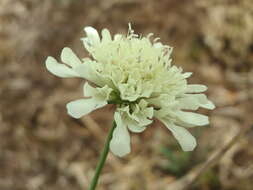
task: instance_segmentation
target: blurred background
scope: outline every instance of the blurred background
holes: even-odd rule
[[[109,127],[111,125],[113,108],[109,106],[80,119],[76,120],[67,115],[65,106],[67,102],[81,97],[83,81],[79,79],[61,79],[52,75],[46,70],[44,62],[48,55],[59,57],[62,48],[67,46],[72,48],[80,57],[88,56],[79,39],[84,36],[83,27],[89,25],[98,29],[107,28],[113,33],[126,33],[130,21],[135,32],[145,35],[151,32],[164,43],[174,47],[173,63],[186,71],[195,73],[189,82],[205,84],[209,87],[207,94],[217,107],[214,111],[198,110],[210,116],[210,126],[194,128],[191,132],[198,138],[198,146],[194,152],[183,152],[168,130],[157,122],[141,134],[132,134],[132,153],[122,159],[109,154],[98,189],[103,190],[167,190],[171,184],[185,176],[207,160],[211,155],[245,127],[251,127],[253,112],[253,0],[247,0],[103,0],[0,0],[0,160],[0,190],[86,190],[92,176]],[[188,189],[205,190],[253,190],[253,129],[247,131],[217,162],[214,167],[207,168]]]

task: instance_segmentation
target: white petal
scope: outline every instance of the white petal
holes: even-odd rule
[[[69,77],[79,77],[79,75],[70,68],[63,64],[58,63],[57,60],[50,56],[46,59],[46,68],[53,74],[57,76],[66,78]]]
[[[139,98],[139,94],[136,91],[135,85],[131,84],[124,83],[120,83],[118,86],[118,88],[120,92],[120,96],[122,100],[134,101],[138,98]]]
[[[90,97],[94,96],[97,92],[96,88],[93,87],[89,85],[90,84],[86,82],[84,85],[83,90],[84,96],[89,97]]]
[[[90,80],[90,78],[92,78],[92,74],[93,74],[92,72],[91,65],[88,64],[92,64],[90,62],[86,62],[72,69],[76,72],[82,77],[88,80]],[[90,81],[93,82],[92,80]]]
[[[173,135],[177,140],[184,151],[191,151],[196,147],[197,143],[195,137],[191,135],[191,133],[189,131],[182,127],[177,126],[168,121],[169,120],[164,119],[160,119],[165,125],[172,133]]]
[[[115,33],[114,38],[115,41],[120,40],[122,39],[122,35],[120,34],[116,34]]]
[[[178,99],[179,103],[180,109],[185,109],[196,110],[203,105],[208,103],[208,100],[205,94],[187,94],[185,97]]]
[[[185,78],[189,78],[192,74],[192,72],[185,72],[187,73],[183,73],[183,77]]]
[[[100,42],[100,38],[98,33],[97,30],[92,27],[88,26],[89,27],[85,27],[84,30],[85,31],[88,38],[92,46],[95,46],[99,44]]]
[[[208,100],[206,95],[204,94],[189,94],[189,96],[195,98],[200,104],[204,104],[208,103]]]
[[[152,107],[147,107],[149,108],[145,109],[145,115],[149,118],[151,119],[154,115],[154,108]]]
[[[162,48],[163,46],[161,42],[156,42],[158,43],[154,43],[153,46],[155,48]]]
[[[162,107],[171,106],[177,103],[177,100],[176,102],[175,97],[167,94],[161,94],[161,95],[155,98],[150,98],[145,101],[150,102],[148,103],[153,104],[159,107]]]
[[[147,125],[148,125],[154,121],[147,119],[147,115],[146,117],[143,113],[133,114],[135,113],[130,114],[129,110],[129,106],[125,106],[125,107],[118,108],[118,110],[120,113],[122,117],[123,123],[125,123],[130,131],[132,132],[139,133],[145,130]],[[152,115],[153,117],[153,114]]]
[[[189,93],[198,93],[203,92],[207,90],[207,86],[203,85],[194,84],[192,85],[187,85],[187,89],[186,92]]]
[[[102,39],[105,43],[106,42],[112,41],[111,35],[108,29],[103,29],[102,32]]]
[[[196,98],[192,97],[187,97],[179,99],[179,105],[180,109],[183,109],[196,110],[199,108],[200,104]]]
[[[216,107],[215,106],[213,103],[213,101],[212,103],[209,99],[208,102],[206,104],[202,104],[201,107],[212,110]]]
[[[93,111],[106,105],[108,103],[106,102],[98,102],[91,98],[87,99],[81,99],[70,102],[66,105],[69,116],[70,115],[75,118],[79,118],[87,114],[88,114]]]
[[[102,88],[98,87],[95,88],[91,86],[87,83],[85,83],[84,86],[83,91],[84,89],[84,96],[89,96],[93,98],[94,100],[101,101],[107,101],[109,98],[110,94],[112,91],[112,89],[107,86],[107,85],[103,87]]]
[[[90,64],[96,64],[91,62],[90,62],[86,62],[74,68],[74,71],[80,75],[80,77],[84,78],[94,83],[99,86],[103,86],[104,84],[97,75],[97,74],[93,69]]]
[[[85,38],[81,38],[81,42],[82,41],[85,48],[91,55],[92,53],[92,45],[90,41],[86,36]]]
[[[186,123],[197,126],[201,126],[209,124],[209,121],[207,116],[201,114],[190,112],[179,111],[177,112],[176,113],[176,114],[179,120],[180,120]]]
[[[71,67],[75,67],[81,64],[81,61],[80,60],[76,55],[70,48],[66,47],[62,50],[61,57],[62,62],[63,62],[71,66]]]
[[[120,114],[117,112],[115,112],[114,118],[116,123],[116,127],[113,133],[113,135],[112,139],[110,143],[110,149],[113,153],[114,154],[120,157],[122,157],[129,153],[130,153],[131,149],[130,144],[130,136],[125,124],[124,122],[123,124]]]
[[[164,107],[158,110],[154,110],[154,117],[161,118],[165,118],[169,115],[171,114],[171,110],[166,108],[167,107]],[[173,111],[172,113],[174,113]]]
[[[146,128],[146,126],[139,126],[138,124],[130,123],[126,126],[128,126],[128,128],[131,132],[138,133],[143,132]]]
[[[208,100],[205,94],[187,94],[185,97],[178,99],[179,104],[179,108],[182,109],[196,110],[200,107],[201,107],[212,110],[213,108],[214,110],[215,106],[210,100]]]

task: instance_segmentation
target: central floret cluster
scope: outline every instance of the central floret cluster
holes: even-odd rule
[[[107,29],[103,29],[100,37],[97,31],[91,27],[85,27],[86,37],[82,39],[86,49],[90,54],[92,58],[85,58],[81,60],[74,54],[70,48],[64,48],[62,52],[61,57],[63,64],[58,63],[53,57],[48,57],[46,61],[47,70],[60,77],[82,77],[95,85],[92,86],[86,82],[84,86],[84,96],[91,97],[73,101],[67,104],[68,113],[75,118],[79,118],[87,114],[96,109],[103,107],[109,103],[118,105],[114,115],[117,126],[114,131],[112,140],[110,144],[111,151],[118,156],[123,156],[130,152],[130,136],[128,131],[137,132],[142,132],[147,126],[153,122],[152,118],[156,116],[170,130],[185,151],[192,151],[196,145],[196,140],[184,127],[190,127],[206,125],[209,123],[208,117],[197,113],[190,112],[187,110],[196,110],[200,107],[210,109],[214,109],[214,105],[207,98],[204,94],[198,94],[208,89],[203,85],[188,85],[186,80],[192,73],[182,73],[182,69],[171,65],[171,56],[172,48],[159,42],[157,38],[151,41],[152,33],[145,37],[140,37],[134,33],[129,25],[129,31],[126,36],[118,34],[112,36]]]

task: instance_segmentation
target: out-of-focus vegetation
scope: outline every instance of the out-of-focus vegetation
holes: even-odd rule
[[[211,152],[222,146],[226,142],[239,130],[245,126],[245,121],[252,121],[253,109],[253,0],[158,0],[43,0],[0,0],[0,7],[0,169],[0,190],[53,190],[86,189],[90,181],[109,126],[112,119],[113,107],[109,106],[79,120],[74,120],[66,114],[65,103],[81,96],[83,82],[78,79],[62,80],[53,76],[46,71],[44,61],[48,55],[59,57],[61,49],[67,45],[81,56],[86,57],[79,39],[84,35],[82,30],[84,26],[90,25],[98,29],[107,28],[114,32],[127,32],[128,23],[131,22],[136,32],[144,35],[151,32],[160,37],[162,42],[174,47],[173,63],[193,73],[190,83],[202,83],[208,86],[208,95],[218,108],[212,112],[200,111],[210,116],[210,127],[196,128],[191,130],[198,138],[198,148],[193,152],[182,152],[167,129],[157,122],[142,134],[132,134],[132,153],[123,160],[109,155],[98,189],[105,190],[149,190],[166,189],[170,184],[183,176],[210,157]],[[217,189],[228,190],[251,190],[253,186],[253,134],[251,130],[233,146],[212,169],[207,170],[190,189],[212,190]]]
[[[168,161],[166,164],[164,169],[174,175],[178,177],[180,177],[184,175],[190,168],[194,163],[192,159],[191,161],[192,157],[193,159],[192,152],[188,152],[178,151],[178,146],[176,146],[177,149],[171,149],[171,145],[170,147],[164,147],[162,148],[162,152],[164,155],[168,160]]]
[[[198,4],[202,9],[206,11],[207,15],[207,19],[201,19],[201,29],[203,33],[203,39],[205,44],[209,49],[214,57],[220,61],[228,67],[232,67],[236,70],[246,71],[250,68],[252,68],[253,62],[252,55],[253,49],[252,45],[253,37],[253,10],[252,1],[248,0],[236,1],[227,0],[223,1],[216,0],[212,1],[199,1]]]

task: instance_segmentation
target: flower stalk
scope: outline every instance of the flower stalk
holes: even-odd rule
[[[99,177],[104,165],[109,151],[110,143],[110,142],[112,138],[114,129],[115,129],[116,125],[115,121],[113,121],[112,126],[107,137],[104,147],[103,151],[100,156],[98,164],[96,168],[95,173],[88,190],[95,190],[96,186],[98,182]]]

